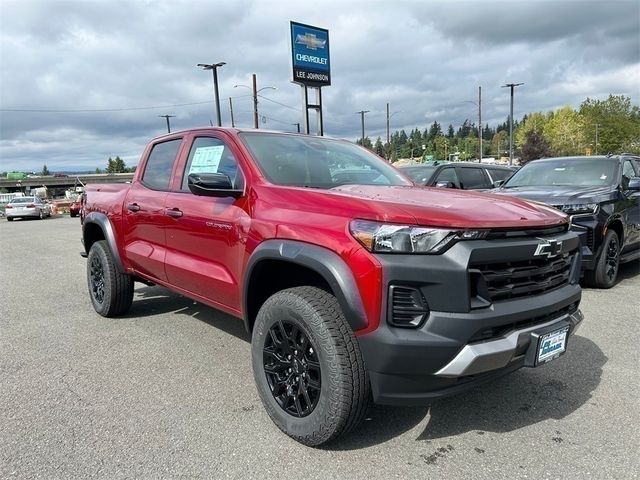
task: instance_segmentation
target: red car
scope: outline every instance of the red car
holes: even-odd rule
[[[70,205],[69,210],[69,212],[71,217],[77,217],[80,213],[82,206],[81,197],[79,197]]]

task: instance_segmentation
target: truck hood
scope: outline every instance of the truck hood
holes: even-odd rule
[[[525,187],[503,188],[494,190],[493,193],[504,195],[513,196],[553,205],[596,203],[608,200],[615,191],[613,187],[601,187],[603,186],[591,187],[552,186],[536,187],[529,186]]]
[[[405,186],[371,186],[347,185],[327,191],[327,194],[338,195],[366,201],[373,207],[372,211],[401,211],[406,215],[397,215],[401,217],[411,216],[416,224],[458,228],[500,228],[541,227],[560,224],[567,222],[568,217],[555,209],[516,198],[495,196],[491,194],[440,188]],[[394,222],[394,215],[390,215],[384,220]]]

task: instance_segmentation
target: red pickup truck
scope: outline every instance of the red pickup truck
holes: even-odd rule
[[[566,350],[568,338],[581,323],[579,238],[568,230],[568,217],[552,208],[516,199],[471,192],[415,187],[405,176],[374,154],[349,142],[311,136],[215,128],[170,133],[148,143],[131,184],[88,185],[81,217],[90,299],[97,313],[107,317],[123,315],[132,305],[134,281],[157,284],[242,319],[252,336],[252,366],[259,395],[270,417],[282,431],[306,445],[320,445],[355,427],[362,418],[370,400],[385,404],[427,404],[434,398],[450,395],[524,366],[535,367],[558,357]]]

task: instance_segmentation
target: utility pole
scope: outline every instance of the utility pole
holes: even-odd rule
[[[297,133],[301,133],[301,126],[300,122],[296,122],[298,123],[293,123],[291,124],[297,126]]]
[[[598,153],[599,129],[599,128],[601,125],[596,123],[595,126],[595,155],[599,154]]]
[[[214,88],[214,94],[216,107],[217,123],[218,127],[222,126],[220,108],[218,85],[217,68],[221,67],[227,63],[223,62],[219,62],[214,64],[197,64],[197,66],[201,67],[205,70],[211,70],[213,74]]]
[[[387,136],[386,140],[388,145],[390,144],[390,114],[389,103],[386,103],[386,130]]]
[[[254,128],[257,129],[259,128],[259,124],[258,119],[259,121],[258,111],[257,88],[257,83],[256,74],[252,74],[252,84],[253,92],[254,114]]]
[[[482,163],[483,153],[483,140],[482,133],[483,135],[482,118],[481,107],[482,103],[481,86],[479,86],[478,89],[478,127],[479,149],[479,162]]]
[[[231,125],[233,127],[235,127],[234,117],[233,108],[232,97],[229,97],[229,105],[230,109]]]
[[[158,117],[161,117],[166,119],[167,129],[167,133],[171,133],[170,127],[170,123],[169,118],[172,118],[176,116],[172,115],[168,115],[164,114],[166,115],[158,115]]]
[[[355,112],[355,114],[360,114],[361,116],[362,136],[362,146],[364,147],[365,132],[364,119],[364,115],[367,113],[369,113],[369,111],[361,110],[363,111]]]
[[[510,88],[510,104],[509,127],[509,165],[513,165],[513,114],[514,92],[515,87],[523,85],[525,83],[510,83],[502,86],[503,88],[508,87]]]

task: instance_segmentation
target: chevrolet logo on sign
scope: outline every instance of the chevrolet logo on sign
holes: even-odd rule
[[[543,256],[548,258],[552,258],[556,257],[562,253],[562,242],[554,239],[550,240],[544,240],[540,239],[544,242],[537,245],[534,256]]]
[[[324,49],[326,42],[326,40],[319,39],[315,34],[305,33],[304,35],[298,34],[296,37],[295,43],[304,45],[311,50],[315,50],[319,48]]]

